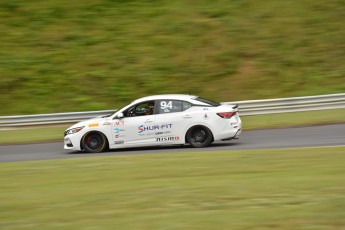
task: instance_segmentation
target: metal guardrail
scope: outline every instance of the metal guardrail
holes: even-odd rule
[[[345,108],[345,93],[341,94],[335,94],[312,96],[303,97],[283,98],[276,99],[258,100],[252,100],[244,101],[226,102],[223,104],[238,104],[239,106],[240,114],[243,116],[278,113],[298,112],[302,111],[323,110],[331,109]]]
[[[336,94],[313,96],[304,97],[282,98],[278,99],[256,100],[225,102],[221,104],[238,104],[241,116],[246,116],[263,114],[282,113],[304,111],[321,110],[341,108],[345,108],[345,93],[343,94]],[[0,116],[0,128],[23,126],[42,125],[46,125],[76,122],[94,117],[110,114],[115,112],[117,110],[104,110],[102,111],[79,112],[48,114],[30,115],[8,116]]]
[[[28,115],[8,116],[0,116],[0,127],[8,127],[20,126],[43,125],[47,125],[56,124],[71,123],[95,117],[107,115],[115,112],[117,110],[105,110],[104,111],[100,111],[78,112],[63,113],[49,114]]]

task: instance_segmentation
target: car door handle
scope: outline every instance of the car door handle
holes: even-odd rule
[[[186,119],[193,118],[189,115],[187,115],[182,118]]]
[[[150,120],[147,120],[143,123],[152,123],[154,121]]]

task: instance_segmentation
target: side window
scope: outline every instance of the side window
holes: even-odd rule
[[[192,104],[188,102],[183,101],[182,106],[182,111],[184,111],[192,107]]]
[[[154,112],[154,106],[155,102],[153,101],[147,101],[149,102],[144,102],[136,105],[130,108],[126,111],[124,112],[124,116],[127,117],[132,117],[141,116],[152,115]]]
[[[182,101],[172,100],[162,100],[160,101],[159,102],[158,109],[158,113],[161,114],[172,113],[176,112],[180,112],[190,108],[192,106],[190,103]]]

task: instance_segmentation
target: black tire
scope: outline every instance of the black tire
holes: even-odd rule
[[[194,147],[200,148],[209,146],[213,141],[213,136],[211,130],[204,126],[195,126],[188,130],[187,134],[186,135],[186,141],[191,145]]]
[[[93,153],[97,153],[102,152],[107,149],[108,145],[107,138],[102,133],[96,132],[91,132],[84,135],[81,142],[82,146],[82,147],[86,152]]]

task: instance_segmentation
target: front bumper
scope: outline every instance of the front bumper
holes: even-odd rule
[[[69,148],[73,148],[74,147],[72,141],[71,142],[70,138],[64,138],[64,142],[65,146]]]
[[[64,149],[71,150],[75,150],[79,151],[81,150],[80,143],[80,139],[79,135],[71,134],[72,135],[68,135],[64,137]]]

